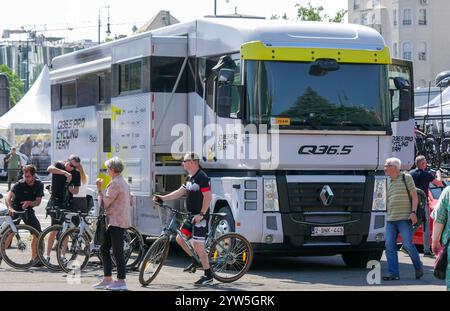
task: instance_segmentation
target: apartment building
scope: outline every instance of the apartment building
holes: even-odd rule
[[[414,82],[416,87],[425,87],[430,83],[434,85],[436,75],[445,70],[450,70],[450,42],[448,38],[446,21],[450,16],[450,1],[446,0],[348,0],[348,22],[372,27],[381,33],[390,49],[393,57],[414,61]]]

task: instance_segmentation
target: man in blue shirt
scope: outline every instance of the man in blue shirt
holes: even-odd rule
[[[410,175],[413,177],[416,187],[420,189],[424,192],[427,197],[425,209],[426,222],[423,223],[423,236],[424,256],[429,257],[435,257],[431,251],[430,246],[430,224],[429,226],[430,213],[428,205],[428,200],[429,184],[432,183],[438,187],[444,187],[441,177],[441,172],[436,170],[436,176],[431,172],[427,170],[427,162],[424,156],[421,155],[415,158],[416,169],[410,171]]]

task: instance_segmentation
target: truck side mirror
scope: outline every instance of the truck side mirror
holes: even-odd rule
[[[413,115],[413,100],[410,81],[401,77],[395,77],[394,80],[394,84],[396,88],[399,92],[399,121],[407,121],[411,119]]]
[[[230,118],[232,102],[232,86],[230,85],[224,84],[218,86],[217,108],[217,115],[220,117],[226,118]]]

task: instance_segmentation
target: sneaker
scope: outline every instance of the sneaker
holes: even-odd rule
[[[204,285],[211,284],[213,281],[213,277],[208,277],[204,275],[199,279],[199,280],[194,283],[196,285]]]
[[[125,282],[120,282],[116,281],[106,286],[106,289],[113,291],[126,291],[128,290],[127,286]]]
[[[190,265],[183,269],[183,272],[191,273],[195,273],[197,269],[201,268],[202,267],[200,263],[191,263]]]
[[[43,261],[38,260],[37,261],[34,265],[34,267],[40,268],[46,266],[41,262]]]
[[[50,256],[47,256],[45,260],[46,260],[47,264],[48,262],[49,264],[51,259]]]
[[[62,263],[65,267],[68,263],[68,262],[67,258],[63,257],[60,257],[61,264]]]
[[[112,284],[113,283],[112,281],[102,280],[102,281],[98,283],[93,285],[93,288],[98,289],[107,289],[107,286]]]
[[[400,277],[398,276],[390,275],[386,275],[388,276],[383,276],[383,280],[385,281],[389,281],[400,280]]]
[[[418,279],[419,279],[424,275],[423,268],[420,269],[415,271],[415,278]]]

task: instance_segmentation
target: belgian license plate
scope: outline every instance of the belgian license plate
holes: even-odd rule
[[[343,236],[344,234],[344,227],[340,226],[342,227],[313,227],[312,234],[310,235],[315,236]]]

